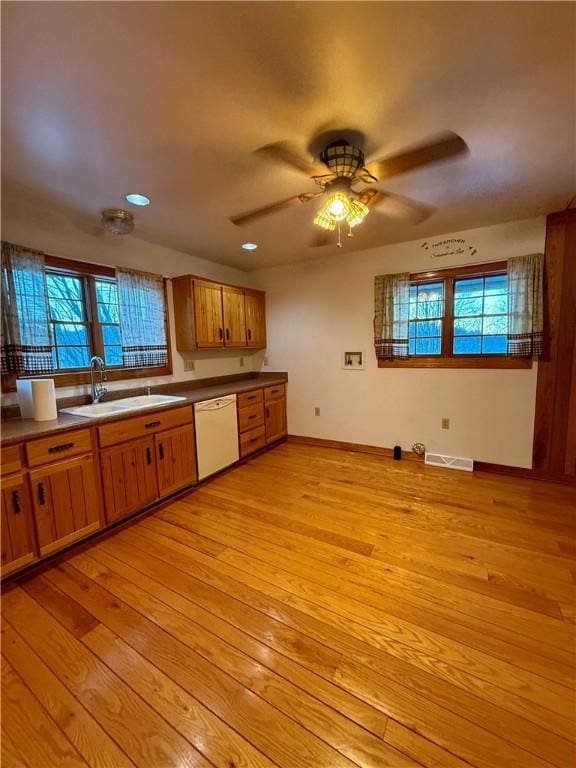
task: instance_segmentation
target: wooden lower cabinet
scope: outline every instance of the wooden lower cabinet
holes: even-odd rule
[[[2,477],[1,508],[1,575],[5,576],[29,564],[38,558],[35,549],[32,514],[28,487],[25,477],[21,474]]]
[[[112,523],[148,505],[158,498],[158,486],[156,474],[155,445],[153,435],[101,451],[100,458],[104,499],[107,523]]]
[[[283,396],[277,399],[266,401],[265,406],[265,421],[266,443],[268,444],[280,439],[287,434],[286,411],[286,398]]]
[[[30,471],[30,487],[40,556],[45,556],[99,529],[100,523],[94,461],[91,455],[87,455],[44,466]]]
[[[193,483],[197,480],[197,473],[195,447],[195,438],[193,425],[173,429],[155,435],[155,442],[156,462],[159,492],[160,496],[164,496]]]

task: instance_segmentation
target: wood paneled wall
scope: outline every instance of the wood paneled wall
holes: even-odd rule
[[[571,209],[549,215],[547,221],[545,267],[545,334],[547,346],[543,359],[539,362],[537,388],[533,458],[533,467],[539,474],[576,481],[576,208]]]

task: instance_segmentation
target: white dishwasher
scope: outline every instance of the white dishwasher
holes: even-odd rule
[[[200,402],[194,404],[196,443],[198,470],[198,479],[201,480],[238,461],[239,456],[236,394]]]

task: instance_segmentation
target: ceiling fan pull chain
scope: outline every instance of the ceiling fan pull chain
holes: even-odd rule
[[[349,238],[353,238],[355,236],[353,231],[352,230],[352,226],[348,222],[349,230],[347,235]]]
[[[338,227],[338,238],[337,247],[341,248],[342,247],[341,238],[341,227],[340,222],[339,220],[337,225]]]

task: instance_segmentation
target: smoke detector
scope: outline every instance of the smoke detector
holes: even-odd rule
[[[115,235],[123,235],[130,234],[134,228],[134,218],[133,214],[125,210],[116,208],[102,210],[101,223],[105,229]]]

